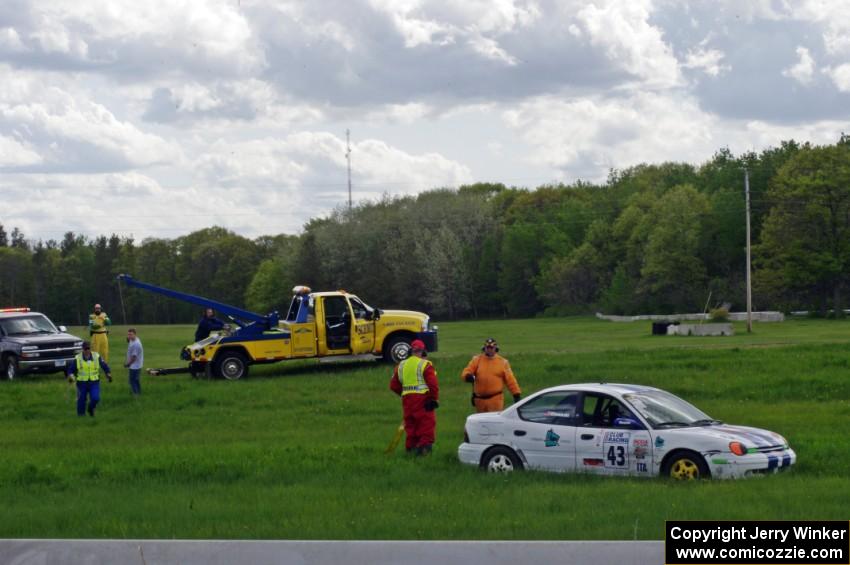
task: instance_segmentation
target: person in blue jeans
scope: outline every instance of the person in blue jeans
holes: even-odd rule
[[[77,394],[77,416],[82,416],[87,412],[93,418],[95,409],[100,400],[100,369],[104,371],[109,382],[112,382],[111,370],[108,365],[97,352],[92,352],[90,342],[84,341],[81,353],[77,354],[73,362],[66,365],[66,374],[70,383],[76,380]]]
[[[140,379],[140,375],[143,364],[143,347],[141,341],[137,336],[136,328],[129,328],[127,334],[128,347],[124,367],[129,369],[129,382],[132,395],[141,395]]]

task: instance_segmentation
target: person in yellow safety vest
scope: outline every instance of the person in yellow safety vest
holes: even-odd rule
[[[478,412],[495,412],[503,410],[504,405],[503,390],[506,386],[513,395],[514,402],[521,400],[521,390],[514,375],[507,359],[498,355],[499,349],[496,340],[492,338],[487,338],[482,349],[483,354],[475,355],[461,374],[461,379],[473,384],[472,404]]]
[[[439,406],[439,389],[436,371],[432,363],[426,359],[426,346],[422,340],[416,339],[411,342],[411,356],[398,364],[390,381],[390,389],[402,397],[402,402],[407,453],[422,456],[430,454],[435,440],[436,416],[435,411]]]
[[[77,416],[83,416],[86,411],[93,418],[95,409],[100,400],[100,369],[104,371],[109,382],[112,382],[111,370],[108,365],[98,353],[92,351],[90,342],[84,342],[80,353],[76,355],[74,361],[66,364],[66,374],[70,383],[76,380],[77,394]],[[89,407],[86,409],[87,398]]]
[[[100,304],[95,304],[93,313],[89,315],[89,328],[91,340],[92,350],[98,353],[108,363],[109,357],[108,328],[112,323],[106,312],[103,312]]]

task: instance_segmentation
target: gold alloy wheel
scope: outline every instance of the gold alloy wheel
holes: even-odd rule
[[[700,478],[699,466],[694,461],[686,457],[675,460],[670,469],[670,477],[676,480],[694,480]]]

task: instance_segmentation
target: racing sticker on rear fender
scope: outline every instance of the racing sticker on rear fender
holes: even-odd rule
[[[625,470],[629,468],[629,454],[630,432],[626,431],[606,431],[603,437],[603,449],[604,463],[606,468],[619,469]]]

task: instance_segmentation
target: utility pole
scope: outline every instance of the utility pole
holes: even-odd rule
[[[744,168],[745,177],[744,177],[746,204],[746,283],[747,305],[747,332],[752,334],[752,303],[751,280],[751,245],[750,212],[750,202],[749,181],[748,170]]]
[[[346,129],[346,140],[347,144],[346,153],[347,164],[348,180],[348,202],[349,212],[352,208],[352,198],[351,175],[351,161],[350,157],[351,153],[350,142],[350,133],[349,129]]]

